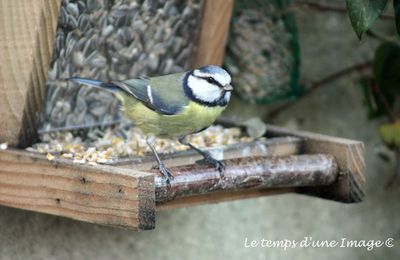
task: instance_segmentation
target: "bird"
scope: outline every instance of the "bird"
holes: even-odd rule
[[[129,119],[146,135],[146,142],[153,154],[157,163],[157,167],[165,178],[168,184],[173,180],[173,174],[162,161],[154,146],[156,138],[176,138],[180,143],[189,147],[204,157],[200,162],[211,164],[223,175],[224,164],[211,156],[209,152],[204,151],[188,142],[187,136],[204,130],[214,123],[217,118],[227,106],[230,100],[233,89],[231,82],[231,77],[227,71],[217,65],[209,65],[184,72],[165,75],[149,78],[145,77],[116,81],[105,82],[88,78],[74,77],[68,79],[79,84],[103,88],[113,92],[121,102],[121,108]]]

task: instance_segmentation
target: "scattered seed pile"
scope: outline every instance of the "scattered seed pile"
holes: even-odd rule
[[[46,104],[43,112],[41,129],[46,130],[54,128],[112,122],[120,119],[118,102],[110,93],[100,90],[74,84],[63,79],[73,76],[87,77],[106,81],[111,80],[119,80],[141,76],[153,76],[183,71],[189,68],[195,48],[203,0],[62,0],[61,8],[51,66],[48,75]]]
[[[43,135],[42,141],[27,149],[28,151],[46,154],[49,160],[59,157],[73,160],[75,163],[95,165],[98,163],[108,163],[119,158],[141,156],[151,153],[146,141],[146,137],[142,134],[138,128],[132,127],[127,130],[124,134],[124,138],[121,137],[115,129],[108,128],[104,131],[91,131],[91,135],[88,135],[89,139],[83,140],[81,137],[75,136],[70,132],[61,132]],[[212,126],[200,133],[188,137],[189,142],[201,148],[228,145],[240,142],[249,142],[254,139],[243,135],[240,128],[226,128],[218,125]],[[182,145],[176,141],[164,139],[156,139],[155,147],[159,153],[171,153],[176,151],[187,150],[187,146]]]
[[[235,91],[243,98],[252,102],[262,100],[266,97],[278,96],[283,95],[290,90],[291,73],[295,62],[291,48],[291,38],[292,36],[285,26],[284,21],[280,15],[282,11],[277,9],[272,0],[270,3],[264,0],[263,4],[256,8],[246,8],[242,9],[234,16],[231,28],[230,39],[228,43],[228,48],[227,55],[225,59],[225,65],[232,75],[235,86]]]

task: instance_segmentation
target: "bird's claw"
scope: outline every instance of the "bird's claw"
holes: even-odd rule
[[[174,179],[174,177],[169,169],[165,167],[166,166],[162,163],[157,165],[156,165],[151,168],[154,169],[158,169],[163,175],[166,179],[167,184],[170,184],[170,181]]]
[[[218,170],[222,178],[223,176],[223,172],[225,169],[225,165],[220,161],[215,159],[211,156],[209,155],[205,155],[203,159],[196,161],[196,163],[205,164],[209,164],[213,166],[214,166],[215,169]]]

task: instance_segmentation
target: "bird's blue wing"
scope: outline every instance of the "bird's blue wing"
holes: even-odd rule
[[[188,105],[189,100],[184,93],[183,88],[183,79],[184,73],[180,73],[174,74],[151,78],[139,78],[122,81],[103,82],[101,81],[91,79],[76,77],[68,79],[80,84],[84,84],[119,92],[122,91],[143,103],[147,107],[161,114],[168,115],[174,115],[180,112],[184,107]]]
[[[149,79],[145,78],[131,79],[123,81],[114,81],[110,83],[117,85],[122,90],[140,101],[149,108],[161,114],[168,115],[174,115],[180,112],[184,107],[188,105],[189,100],[184,93],[182,85],[183,76],[184,74],[180,73],[178,74],[174,74],[157,77]]]

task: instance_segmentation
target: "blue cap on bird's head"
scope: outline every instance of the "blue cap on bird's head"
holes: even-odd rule
[[[215,78],[222,85],[230,84],[231,80],[231,78],[227,71],[220,67],[215,65],[207,65],[193,71],[196,76],[196,70],[198,75],[200,74],[199,72],[201,72],[203,74],[207,74]]]
[[[193,70],[193,75],[196,77],[200,78],[209,79],[209,80],[214,79],[214,84],[220,85],[220,87],[222,87],[230,84],[231,82],[231,77],[228,73],[227,71],[220,67],[215,65],[207,65],[200,68]]]
[[[225,70],[218,66],[214,65],[207,65],[205,66],[204,66],[200,68],[197,69],[201,71],[201,72],[208,73],[228,73]]]

